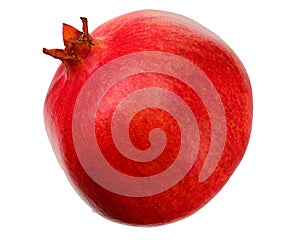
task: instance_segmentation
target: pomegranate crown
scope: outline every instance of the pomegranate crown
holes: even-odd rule
[[[71,26],[67,24],[63,23],[63,40],[65,47],[64,49],[49,49],[43,48],[43,53],[44,53],[62,61],[66,65],[81,63],[83,59],[87,57],[89,53],[92,46],[94,46],[93,38],[90,35],[88,31],[88,23],[87,18],[81,17],[82,22],[83,26],[82,28],[82,32]]]

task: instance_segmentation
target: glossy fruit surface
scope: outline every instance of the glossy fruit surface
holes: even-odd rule
[[[47,54],[59,59],[63,62],[54,76],[45,101],[44,114],[46,129],[54,151],[69,180],[82,198],[99,214],[118,222],[134,225],[157,225],[169,223],[188,216],[202,207],[215,196],[228,180],[240,162],[246,150],[250,135],[252,119],[252,96],[250,82],[242,63],[226,43],[213,33],[194,21],[180,15],[164,11],[150,10],[142,10],[119,16],[103,24],[89,35],[87,24],[87,19],[83,17],[83,33],[64,23],[63,30],[65,49],[42,50]]]

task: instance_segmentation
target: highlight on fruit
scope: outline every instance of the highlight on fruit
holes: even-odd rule
[[[119,223],[140,226],[153,226],[171,223],[191,215],[206,205],[224,186],[240,163],[247,148],[251,132],[253,100],[250,81],[244,66],[232,49],[218,36],[200,24],[179,14],[156,10],[140,10],[116,17],[104,23],[89,34],[87,18],[82,17],[82,31],[63,23],[63,49],[43,49],[44,53],[62,61],[53,78],[46,97],[44,107],[45,127],[54,152],[69,181],[84,201],[95,211],[106,218]]]

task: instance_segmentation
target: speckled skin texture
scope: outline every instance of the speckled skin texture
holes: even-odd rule
[[[63,64],[58,68],[50,87],[45,102],[44,114],[46,129],[54,151],[67,177],[78,193],[95,211],[107,218],[123,223],[134,225],[158,225],[173,222],[190,215],[202,207],[215,196],[228,180],[240,162],[246,150],[250,135],[252,119],[252,96],[250,82],[242,63],[225,42],[204,27],[185,17],[167,12],[151,10],[144,10],[123,15],[106,22],[90,34],[95,43],[88,55],[79,63],[67,65],[68,71]],[[74,108],[79,92],[89,78],[97,69],[120,56],[143,51],[159,51],[176,55],[188,60],[198,67],[209,79],[213,84],[223,105],[226,119],[226,140],[221,158],[210,176],[203,182],[199,182],[199,175],[211,144],[211,124],[208,111],[199,96],[189,87],[177,79],[168,75],[153,73],[142,73],[130,76],[120,81],[111,88],[99,104],[95,119],[95,134],[102,153],[114,168],[124,174],[137,177],[146,177],[157,174],[167,169],[178,154],[180,147],[180,129],[174,118],[167,112],[157,108],[148,108],[136,114],[129,125],[129,135],[133,144],[142,151],[150,146],[148,135],[153,128],[161,128],[168,138],[163,153],[155,159],[146,163],[129,160],[117,150],[112,138],[110,125],[114,110],[122,99],[136,90],[147,87],[159,87],[170,90],[184,100],[194,114],[199,126],[199,152],[193,165],[184,178],[170,188],[158,194],[142,197],[126,196],[109,191],[93,180],[80,163],[74,145],[72,131],[72,121]],[[86,146],[90,143],[87,139]],[[85,150],[85,146],[79,148]]]

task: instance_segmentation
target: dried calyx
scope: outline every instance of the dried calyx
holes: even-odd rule
[[[65,49],[49,49],[43,48],[43,53],[44,53],[53,57],[61,60],[67,68],[72,65],[75,65],[79,63],[82,63],[83,59],[87,57],[91,49],[94,45],[93,38],[89,35],[88,30],[88,25],[87,18],[81,17],[83,25],[83,30],[82,32],[71,26],[67,24],[63,24],[63,38]]]

